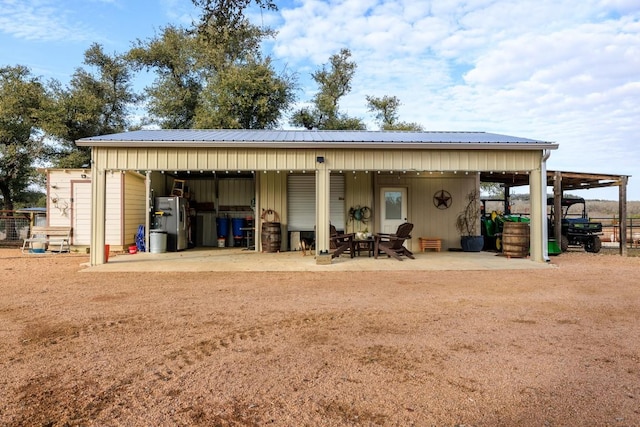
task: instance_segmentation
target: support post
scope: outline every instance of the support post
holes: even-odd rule
[[[620,255],[627,256],[627,210],[627,188],[628,176],[620,176],[621,180],[619,188],[619,209],[620,231]]]
[[[316,256],[323,254],[328,253],[329,249],[330,232],[329,228],[330,216],[330,170],[328,169],[326,161],[322,163],[318,163],[316,173]]]
[[[106,170],[97,168],[94,162],[92,169],[92,204],[91,227],[91,238],[90,265],[94,266],[106,263],[105,248],[105,234],[106,212]]]
[[[544,158],[541,162],[541,167],[531,171],[529,180],[530,188],[531,213],[530,230],[530,256],[532,261],[541,262],[547,261],[546,256],[546,249],[547,236],[543,235],[546,228],[543,223],[543,215],[546,214],[546,173],[543,166],[545,161]],[[542,202],[544,192],[545,203]]]
[[[561,245],[562,231],[561,227],[562,223],[562,207],[561,203],[563,195],[562,184],[562,174],[559,170],[554,173],[554,203],[553,207],[554,213],[554,237],[556,241],[559,246]]]
[[[145,251],[150,253],[150,238],[149,240],[150,232],[150,221],[153,205],[152,207],[153,202],[151,199],[151,171],[146,171],[145,186],[145,196],[146,200],[145,205],[146,212],[145,219],[145,234],[144,238],[145,242]]]

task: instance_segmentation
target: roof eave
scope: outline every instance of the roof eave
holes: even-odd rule
[[[284,149],[288,148],[311,149],[420,149],[465,149],[482,150],[487,149],[534,150],[547,149],[554,150],[558,148],[558,144],[550,142],[535,142],[531,143],[511,142],[430,142],[426,143],[418,142],[391,143],[385,142],[310,142],[306,141],[300,142],[231,141],[112,141],[78,140],[75,144],[79,146],[121,148],[149,148],[156,147],[179,148],[271,148]]]

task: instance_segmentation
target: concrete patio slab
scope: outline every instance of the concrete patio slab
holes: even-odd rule
[[[300,252],[263,253],[235,248],[207,248],[157,254],[145,253],[112,255],[107,263],[87,268],[84,272],[202,272],[225,271],[420,271],[439,270],[486,270],[541,269],[555,267],[552,263],[533,262],[528,258],[508,258],[500,254],[488,252],[471,253],[455,252],[427,252],[415,254],[416,260],[404,259],[400,261],[382,256],[376,258],[363,256],[350,258],[347,254],[332,260],[331,265],[318,265],[313,255],[304,256]]]

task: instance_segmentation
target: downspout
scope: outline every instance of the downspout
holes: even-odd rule
[[[547,171],[546,162],[549,158],[551,153],[550,150],[544,150],[541,163],[541,172],[542,176],[541,178],[542,182],[541,189],[542,194],[541,201],[542,199],[541,207],[542,229],[543,238],[542,241],[543,245],[542,250],[543,260],[546,262],[551,262],[548,253],[548,222],[546,217],[547,215]]]

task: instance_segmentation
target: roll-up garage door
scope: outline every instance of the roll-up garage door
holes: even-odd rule
[[[300,175],[288,175],[288,231],[313,231],[315,226],[316,195],[315,192],[315,174],[304,174]],[[339,230],[344,230],[345,226],[345,213],[344,196],[345,190],[344,175],[340,174],[332,174],[330,177],[330,221]]]

